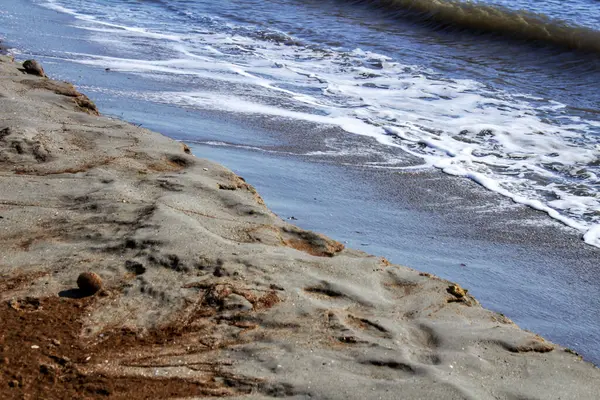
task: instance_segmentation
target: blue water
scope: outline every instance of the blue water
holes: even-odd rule
[[[367,135],[388,146],[402,149],[409,155],[423,158],[422,168],[438,168],[451,175],[463,176],[511,199],[544,212],[578,232],[588,244],[600,247],[600,97],[596,88],[600,72],[600,33],[589,26],[595,14],[586,1],[572,5],[562,16],[558,3],[545,2],[537,8],[528,3],[505,3],[496,7],[474,3],[396,0],[393,4],[425,4],[416,15],[412,7],[375,7],[374,2],[270,0],[215,3],[203,0],[138,2],[38,0],[38,4],[74,17],[73,24],[102,49],[96,52],[46,51],[46,56],[119,72],[146,76],[148,89],[131,91],[120,95],[186,108],[257,115],[337,126],[352,135]],[[391,169],[405,167],[397,157],[372,166]]]
[[[347,218],[329,233],[343,235],[354,247],[369,243],[365,250],[392,257],[393,261],[428,270],[467,285],[485,304],[509,315],[524,326],[577,349],[596,362],[600,362],[600,323],[597,318],[599,289],[592,272],[598,243],[592,234],[583,259],[566,259],[533,251],[543,238],[532,235],[516,247],[499,245],[491,251],[485,241],[459,239],[435,226],[435,219],[405,212],[397,199],[386,199],[385,206],[366,192],[384,193],[390,189],[347,181],[339,188],[344,172],[356,168],[391,174],[436,171],[462,177],[466,188],[474,181],[519,203],[528,204],[552,214],[558,231],[580,241],[600,223],[600,54],[567,41],[535,39],[528,30],[476,29],[457,20],[439,21],[440,11],[412,14],[368,2],[335,0],[153,1],[115,0],[6,0],[0,10],[0,33],[20,58],[35,56],[51,76],[72,81],[99,103],[101,111],[155,129],[191,143],[197,151],[248,174],[278,212],[310,201],[314,185],[333,187],[325,197],[346,204],[332,219]],[[501,21],[518,16],[522,8],[547,27],[564,27],[592,38],[600,28],[598,4],[595,0],[529,2],[495,0]],[[303,211],[309,228],[327,230],[332,220]],[[303,188],[303,194],[278,193],[286,176]],[[425,241],[430,228],[444,244],[434,241],[416,251],[412,246]],[[490,219],[495,224],[509,228],[521,222]],[[467,259],[471,268],[449,270]],[[353,184],[361,190],[351,202]],[[359,234],[352,234],[352,224],[360,224]],[[287,160],[294,155],[310,164]]]

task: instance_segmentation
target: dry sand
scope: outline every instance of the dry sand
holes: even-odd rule
[[[7,56],[0,58],[0,388],[1,398],[100,398],[155,399],[230,396],[237,398],[283,397],[329,399],[597,399],[600,392],[600,371],[573,353],[519,328],[505,317],[480,307],[476,300],[452,283],[348,248],[326,237],[291,226],[269,211],[251,185],[222,166],[192,156],[183,144],[124,122],[96,115],[95,105],[68,84],[26,74]],[[88,270],[99,274],[105,288],[91,297],[76,288],[77,277]]]

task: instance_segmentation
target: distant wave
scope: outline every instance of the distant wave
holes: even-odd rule
[[[448,0],[348,0],[354,4],[366,3],[389,11],[396,17],[415,21],[427,24],[435,29],[454,29],[458,31],[471,31],[479,33],[495,34],[528,41],[536,41],[569,49],[600,53],[600,31],[585,27],[577,26],[567,22],[551,18],[545,15],[522,10],[517,11],[498,6],[484,4],[477,2]]]

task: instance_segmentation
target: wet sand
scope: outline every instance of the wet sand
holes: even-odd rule
[[[581,353],[589,361],[600,363],[600,330],[596,316],[600,312],[599,289],[595,277],[600,250],[584,243],[579,233],[549,218],[545,213],[533,210],[487,190],[468,180],[449,176],[435,170],[397,171],[366,167],[368,160],[354,156],[306,157],[302,155],[315,149],[328,148],[321,141],[330,142],[331,136],[307,137],[308,129],[303,129],[304,136],[287,145],[253,143],[256,134],[232,134],[224,140],[235,140],[235,144],[223,145],[190,144],[194,153],[221,163],[246,177],[255,184],[272,210],[285,219],[294,217],[293,222],[306,229],[322,232],[352,247],[386,257],[392,261],[455,281],[468,288],[488,308],[505,314],[522,326]],[[177,138],[177,133],[164,126],[155,126],[159,130]],[[291,137],[289,130],[283,130],[281,142]],[[373,155],[379,155],[382,149],[373,144]]]
[[[0,61],[0,107],[3,117],[0,129],[0,244],[0,298],[0,383],[7,398],[69,398],[76,394],[91,398],[201,398],[206,396],[325,398],[397,398],[400,391],[407,398],[594,398],[600,390],[598,370],[575,354],[519,328],[503,315],[485,309],[459,286],[429,274],[393,264],[285,222],[268,210],[254,188],[223,166],[195,157],[181,143],[125,122],[98,116],[92,103],[69,85],[25,74],[5,56]],[[90,297],[75,286],[79,273],[95,271],[103,279],[103,289]]]

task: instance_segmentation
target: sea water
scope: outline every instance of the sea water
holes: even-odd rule
[[[486,188],[543,212],[578,232],[587,244],[600,247],[600,70],[600,12],[595,0],[523,2],[502,0],[482,2],[393,0],[383,1],[333,1],[255,0],[214,2],[202,0],[170,1],[127,1],[35,0],[46,7],[75,16],[74,24],[107,50],[102,55],[64,51],[56,57],[115,71],[145,75],[150,86],[162,86],[166,90],[138,90],[120,95],[191,109],[206,109],[337,126],[350,135],[367,135],[387,146],[397,147],[422,161],[408,167],[394,157],[368,166],[375,169],[433,168],[474,181]]]

